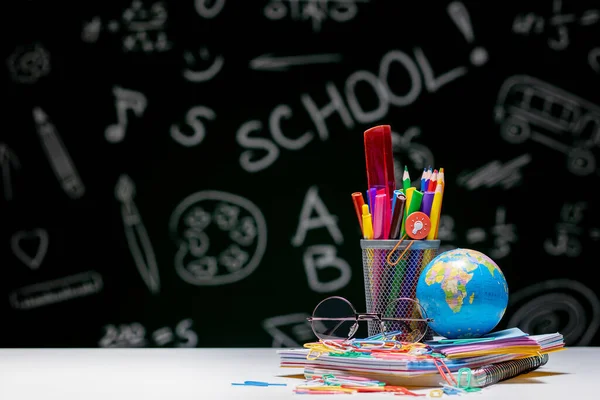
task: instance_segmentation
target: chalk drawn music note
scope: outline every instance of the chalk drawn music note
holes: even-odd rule
[[[127,129],[128,123],[127,111],[131,109],[137,117],[142,117],[147,105],[147,101],[145,95],[140,92],[115,86],[113,89],[113,93],[115,97],[115,105],[117,117],[117,123],[108,126],[105,131],[105,136],[106,140],[112,143],[117,143],[123,140]]]
[[[126,175],[121,175],[119,178],[115,188],[115,197],[121,204],[121,212],[124,225],[125,234],[129,248],[139,273],[151,293],[156,294],[160,291],[160,279],[154,251],[147,232],[133,199],[135,195],[135,186],[132,180]]]
[[[35,270],[39,268],[44,259],[48,249],[49,237],[47,231],[41,228],[37,228],[30,231],[19,231],[14,234],[11,239],[11,248],[15,256],[28,267],[33,270]],[[23,248],[21,243],[27,241],[37,241],[37,248],[33,256],[29,255]]]
[[[7,201],[11,200],[13,196],[11,173],[11,168],[16,169],[20,169],[20,163],[18,158],[14,152],[4,143],[0,143],[0,168],[2,172],[3,189],[4,197]]]

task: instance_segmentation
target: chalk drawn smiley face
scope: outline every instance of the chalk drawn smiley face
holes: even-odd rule
[[[187,51],[184,54],[184,58],[189,68],[188,68],[183,71],[183,75],[188,81],[195,82],[202,82],[211,80],[214,77],[221,71],[225,59],[220,55],[213,57],[206,47],[202,47],[199,52],[199,57],[195,57],[191,52]],[[203,65],[207,65],[207,67],[202,67]]]
[[[211,286],[227,284],[241,280],[248,276],[256,269],[262,258],[266,249],[267,237],[267,228],[265,219],[259,208],[247,199],[230,193],[218,191],[199,191],[185,198],[172,212],[169,222],[169,233],[178,247],[174,260],[176,272],[185,282],[198,286]]]

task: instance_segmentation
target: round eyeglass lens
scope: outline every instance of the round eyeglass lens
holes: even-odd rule
[[[334,296],[323,300],[314,309],[312,320],[312,327],[315,334],[319,339],[328,340],[343,340],[348,339],[353,336],[357,328],[356,311],[349,301],[340,297]]]
[[[424,310],[416,300],[409,298],[399,298],[390,302],[387,306],[382,316],[382,320],[384,332],[384,336],[390,339],[393,337],[398,341],[414,343],[420,341],[426,334],[428,327],[426,314]]]

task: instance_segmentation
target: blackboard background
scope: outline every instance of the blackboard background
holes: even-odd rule
[[[531,319],[514,321],[531,333],[562,331],[571,345],[599,345],[599,283],[592,279],[600,221],[594,205],[598,171],[581,177],[566,170],[566,155],[532,141],[517,145],[504,141],[493,115],[500,87],[510,76],[528,75],[596,105],[600,104],[600,75],[588,57],[600,44],[600,24],[568,24],[569,44],[562,50],[551,49],[547,41],[558,33],[550,23],[553,1],[501,3],[465,1],[475,39],[469,43],[447,13],[448,2],[369,1],[357,3],[357,16],[346,23],[327,18],[316,31],[309,20],[268,20],[262,11],[269,1],[242,2],[226,1],[218,15],[208,19],[196,12],[199,3],[212,7],[216,2],[162,2],[169,15],[164,31],[173,47],[163,52],[124,51],[121,32],[101,31],[93,44],[82,39],[82,28],[95,17],[117,20],[131,2],[90,2],[68,6],[49,2],[29,1],[6,5],[4,122],[0,141],[19,158],[20,169],[11,169],[12,199],[2,198],[0,252],[2,269],[0,310],[3,323],[0,347],[191,346],[290,346],[309,339],[303,319],[320,299],[333,294],[349,298],[359,310],[365,308],[358,226],[349,193],[365,190],[363,131],[374,125],[389,124],[395,133],[420,132],[412,141],[430,150],[435,168],[444,167],[447,181],[440,238],[444,249],[462,247],[493,254],[499,245],[494,232],[497,209],[505,210],[505,223],[513,225],[517,240],[508,243],[510,251],[496,258],[508,281],[512,300],[499,328],[526,306]],[[261,210],[267,225],[267,248],[257,268],[243,280],[221,285],[193,285],[180,278],[173,264],[178,245],[169,234],[169,220],[175,207],[187,196],[206,190],[227,192],[248,199]],[[415,49],[423,51],[436,76],[463,65],[467,73],[432,92],[423,85],[414,103],[401,107],[392,105],[382,118],[347,127],[336,113],[325,120],[330,136],[321,140],[300,96],[308,94],[320,108],[330,102],[325,86],[331,82],[344,97],[347,78],[360,69],[378,75],[382,56],[395,49],[415,60]],[[263,128],[250,136],[269,139],[269,113],[281,103],[289,106],[293,116],[280,124],[285,135],[294,139],[311,129],[315,139],[299,150],[280,148],[276,161],[258,172],[246,172],[239,161],[245,149],[236,140],[236,133],[246,121],[259,120]],[[120,203],[115,199],[115,185],[122,174],[129,176],[137,189],[134,199],[154,249],[160,277],[160,292],[152,294],[138,273],[124,234]],[[14,289],[94,270],[103,277],[99,293],[25,310],[13,308],[8,300]],[[37,134],[32,111],[37,106],[45,112],[62,139],[86,188],[83,197],[70,199],[58,183]],[[316,292],[309,284],[303,256],[312,245],[331,245],[352,270],[349,283],[330,292]],[[344,241],[338,244],[325,227],[309,230],[300,246],[292,245],[305,196],[312,187],[336,221]],[[148,103],[141,117],[129,111],[127,132],[120,143],[109,143],[103,131],[116,121],[114,86],[143,93]],[[10,57],[18,48],[39,45],[49,54],[50,71],[32,82],[22,82],[11,72]],[[48,250],[39,268],[29,268],[12,252],[11,241],[16,232],[42,228],[48,233]],[[197,54],[202,47],[224,58],[223,68],[211,81],[191,82],[183,77],[185,51]],[[562,208],[580,204],[583,214],[568,235],[582,247],[576,255],[548,254],[543,243],[557,241]],[[266,54],[281,57],[324,53],[341,55],[341,62],[292,66],[285,70],[254,70],[249,61]],[[201,119],[206,135],[196,146],[184,147],[169,135],[174,124],[190,135],[194,132],[185,123],[186,112],[196,105],[214,110],[214,120]],[[458,178],[497,161],[501,166],[524,155],[529,162],[508,172],[513,184],[501,179],[469,189]],[[530,12],[547,21],[542,32],[525,35],[513,31],[514,18]],[[422,167],[410,149],[396,149],[396,167],[407,165],[413,178],[419,177]],[[406,71],[398,64],[390,71],[390,84],[398,94],[411,88]],[[377,107],[377,99],[368,84],[358,83],[356,95],[365,111]],[[600,8],[597,1],[563,3],[563,12],[578,15]],[[478,67],[468,62],[471,51],[477,46],[485,48],[490,60]],[[161,327],[177,331],[170,341],[157,343],[152,333]],[[317,271],[323,283],[337,278],[335,267]],[[472,242],[467,234],[478,227],[487,233],[482,241]],[[210,245],[226,247],[229,239],[214,232]],[[560,139],[571,146],[575,142],[566,131]],[[266,153],[254,152],[253,159],[264,157]]]

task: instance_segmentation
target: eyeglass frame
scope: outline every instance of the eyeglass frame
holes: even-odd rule
[[[335,330],[343,323],[349,321],[355,321],[347,338],[342,340],[348,340],[352,339],[358,329],[358,323],[362,321],[379,321],[381,330],[380,335],[386,335],[384,322],[411,322],[422,321],[426,323],[433,322],[435,319],[426,317],[420,319],[410,318],[398,318],[382,317],[380,313],[361,313],[357,312],[353,304],[346,298],[339,296],[330,296],[320,301],[314,309],[312,317],[306,317],[307,321],[311,323],[311,327],[315,335],[318,339],[323,340],[316,332],[313,321],[341,321],[334,329]],[[354,317],[344,317],[334,318],[314,317],[315,312],[321,304],[330,299],[339,299],[345,301],[350,306],[354,313]],[[394,302],[401,300],[406,300],[416,303],[422,316],[425,311],[417,300],[405,297],[400,297],[388,302],[386,306]],[[424,332],[421,338],[426,334]]]

